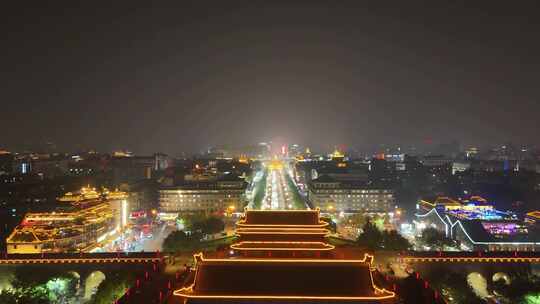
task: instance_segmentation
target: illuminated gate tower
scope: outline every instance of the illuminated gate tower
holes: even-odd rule
[[[237,226],[236,233],[239,238],[238,242],[232,245],[231,248],[246,257],[329,257],[334,246],[327,243],[327,237],[329,233],[328,227],[328,223],[320,220],[319,209],[315,210],[246,210],[244,217],[237,222]]]
[[[202,254],[195,255],[195,268],[188,276],[182,287],[173,293],[185,304],[230,303],[241,304],[264,303],[268,304],[281,303],[317,303],[321,304],[338,303],[395,303],[395,293],[374,286],[371,265],[374,257],[367,255],[361,260],[342,260],[331,256],[333,246],[325,242],[328,234],[327,224],[319,219],[319,210],[255,211],[247,210],[245,216],[237,224],[237,231],[240,241],[230,247],[243,254],[239,257],[220,259],[205,258]]]

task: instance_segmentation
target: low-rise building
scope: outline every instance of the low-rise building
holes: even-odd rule
[[[474,196],[466,200],[459,200],[443,197],[438,198],[433,201],[421,200],[418,205],[418,211],[416,225],[420,230],[427,227],[433,227],[444,233],[447,237],[457,240],[463,249],[487,251],[540,251],[540,240],[536,234],[529,233],[530,227],[526,222],[518,218],[515,214],[498,210],[481,197]]]
[[[6,240],[8,253],[76,252],[87,252],[95,248],[101,242],[117,234],[127,225],[128,209],[127,194],[123,192],[109,191],[98,192],[93,188],[84,188],[75,193],[69,192],[58,199],[58,206],[54,211],[37,213],[27,213],[20,224],[16,227]]]
[[[7,246],[7,252],[11,254],[18,253],[66,252],[81,251],[89,251],[102,240],[114,231],[114,218],[113,213],[108,203],[96,200],[65,211],[42,213],[27,213],[22,222],[13,231],[6,240]]]
[[[3,175],[9,175],[12,173],[13,161],[13,155],[8,151],[0,149],[0,176]]]
[[[319,208],[323,212],[342,212],[346,213],[369,212],[388,212],[394,208],[395,204],[395,200],[393,190],[372,187],[363,182],[347,181],[338,180],[326,175],[322,175],[309,183],[308,199],[315,208]]]
[[[453,159],[444,155],[427,155],[423,157],[422,157],[420,161],[424,167],[436,167],[448,165],[452,163]]]
[[[459,172],[463,172],[470,169],[471,165],[471,163],[467,161],[454,161],[452,164],[452,175],[454,175]]]
[[[531,225],[540,227],[540,210],[535,210],[537,211],[532,211],[527,213],[525,217],[525,221],[529,224]]]
[[[188,212],[221,213],[235,210],[239,211],[243,209],[247,203],[245,193],[247,184],[241,178],[226,176],[216,181],[192,182],[185,182],[179,185],[163,187],[159,190],[159,212],[164,214]]]

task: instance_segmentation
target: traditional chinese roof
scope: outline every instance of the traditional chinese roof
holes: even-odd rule
[[[309,251],[322,251],[331,250],[336,247],[325,242],[309,241],[302,242],[294,241],[241,241],[230,246],[231,249],[240,250],[251,250],[280,251],[286,250]]]
[[[319,209],[315,210],[246,210],[244,218],[240,220],[237,224],[239,227],[248,226],[252,227],[259,226],[307,226],[324,227],[328,224],[319,220]]]
[[[40,242],[40,240],[32,230],[28,229],[23,229],[19,230],[14,230],[11,234],[7,239],[7,243],[31,243]]]
[[[528,217],[533,218],[537,220],[540,220],[540,211],[534,211],[530,212],[526,214]]]
[[[234,249],[243,250],[254,250],[255,244],[259,244],[262,250],[268,250],[290,248],[290,250],[296,250],[300,247],[291,244],[300,243],[325,243],[326,237],[330,231],[324,228],[329,224],[320,220],[319,210],[273,210],[269,211],[255,210],[246,210],[244,217],[237,224],[236,234],[240,237],[240,242],[234,246]],[[320,247],[323,250],[328,250],[329,246],[325,245]],[[248,246],[245,244],[252,244]]]
[[[196,270],[191,284],[174,292],[174,295],[184,298],[186,303],[214,303],[228,300],[237,303],[256,303],[272,301],[283,303],[393,303],[394,293],[376,287],[373,282],[371,270],[372,257],[367,255],[363,260],[275,259],[205,259],[202,255],[196,255]]]

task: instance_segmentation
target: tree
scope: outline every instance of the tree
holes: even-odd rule
[[[213,234],[218,233],[223,231],[225,227],[225,224],[223,220],[214,216],[208,218],[203,222],[202,231],[205,234]]]
[[[199,213],[194,213],[183,218],[184,221],[184,225],[187,231],[199,231],[200,233],[200,223],[204,221],[205,218],[203,214]]]
[[[114,273],[108,274],[107,279],[102,282],[99,286],[97,291],[92,297],[88,303],[91,304],[106,304],[113,303],[121,297],[125,292],[127,288],[133,285],[135,279],[132,273],[124,272],[119,273]]]
[[[163,250],[167,252],[174,252],[195,251],[201,247],[201,240],[202,236],[200,233],[196,232],[188,234],[183,231],[174,231],[167,236],[164,241],[163,246]]]
[[[539,304],[540,302],[540,293],[536,292],[538,293],[530,293],[524,296],[524,298],[522,302],[525,304]]]
[[[6,289],[1,291],[0,292],[0,303],[7,304],[17,304],[18,295],[16,291]]]
[[[223,220],[214,216],[210,216],[212,217],[204,218],[205,217],[193,218],[191,219],[191,223],[189,229],[191,232],[198,233],[205,235],[218,233],[224,230],[225,224]]]
[[[408,240],[406,239],[395,230],[392,230],[388,231],[384,231],[382,235],[382,247],[386,250],[392,250],[397,251],[408,250],[412,247]]]
[[[369,219],[363,214],[357,213],[350,216],[346,219],[348,223],[354,227],[354,228],[358,228],[361,227],[366,224],[366,223]]]
[[[12,284],[15,289],[19,289],[34,288],[46,284],[51,278],[56,277],[60,277],[64,275],[65,269],[58,267],[54,269],[45,268],[38,265],[28,265],[24,267],[17,267],[15,270],[13,279]]]
[[[446,237],[445,234],[434,228],[429,227],[429,228],[424,229],[424,231],[423,231],[420,239],[423,244],[430,247],[434,247],[438,249],[444,249],[444,246],[450,246],[454,245],[454,241]]]
[[[78,278],[68,273],[58,277],[51,278],[45,285],[48,291],[49,300],[53,303],[69,303],[74,300],[76,295],[77,289]]]
[[[28,304],[39,304],[56,303],[50,301],[49,296],[47,289],[42,286],[36,286],[38,287],[17,288],[10,290],[4,290],[0,292],[0,303],[5,304],[17,304],[21,303]]]
[[[514,269],[510,274],[510,284],[494,284],[493,289],[495,291],[506,298],[510,303],[522,303],[526,304],[533,303],[540,303],[535,301],[539,300],[540,296],[540,277],[532,273],[528,267],[524,269]]]
[[[381,231],[372,223],[369,220],[363,227],[363,232],[359,236],[357,240],[357,244],[365,247],[371,250],[376,250],[381,248],[382,242],[383,237]]]
[[[465,272],[454,271],[448,267],[442,266],[432,268],[426,273],[424,273],[425,279],[429,281],[433,289],[440,291],[442,296],[446,298],[453,298],[453,303],[464,304],[482,304],[486,302],[478,297],[476,295],[470,287],[467,281]],[[409,279],[419,282],[413,276],[409,276]],[[417,302],[409,302],[413,304]]]
[[[363,233],[358,237],[357,242],[358,245],[363,246],[371,250],[397,250],[395,251],[407,250],[411,248],[411,244],[395,230],[385,231],[381,232],[377,227],[377,226],[370,221],[368,221],[363,228]]]

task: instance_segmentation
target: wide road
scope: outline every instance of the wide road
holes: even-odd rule
[[[293,201],[293,191],[297,191],[297,189],[290,189],[286,176],[290,171],[284,163],[279,161],[274,160],[267,164],[268,172],[268,176],[266,180],[266,191],[261,208],[264,209],[276,210],[297,209],[298,207]]]

